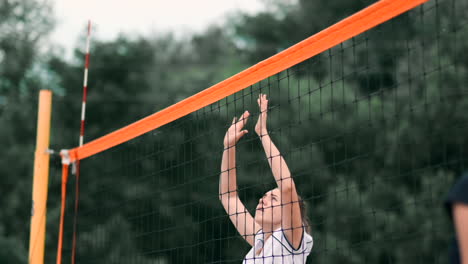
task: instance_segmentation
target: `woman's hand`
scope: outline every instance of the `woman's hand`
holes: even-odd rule
[[[246,130],[242,130],[247,122],[250,114],[248,111],[245,111],[240,118],[236,121],[236,117],[233,118],[232,124],[229,128],[224,138],[224,147],[226,148],[234,147],[241,137],[248,133],[248,131]]]
[[[259,98],[257,100],[258,106],[259,104],[260,114],[258,120],[256,124],[255,129],[256,133],[260,136],[263,136],[268,134],[267,127],[267,120],[268,102],[266,94],[259,94]]]

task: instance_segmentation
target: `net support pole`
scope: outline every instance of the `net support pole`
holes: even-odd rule
[[[45,233],[46,227],[46,206],[48,191],[49,161],[49,150],[51,118],[52,94],[51,90],[41,90],[39,94],[38,119],[37,124],[37,133],[34,166],[32,197],[31,222],[30,232],[29,255],[29,264],[44,264]]]

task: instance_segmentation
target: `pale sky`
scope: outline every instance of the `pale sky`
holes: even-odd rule
[[[78,0],[53,0],[57,22],[57,26],[51,37],[52,42],[63,46],[70,50],[76,43],[79,34],[85,31],[88,19],[94,24],[93,31],[94,37],[101,39],[112,39],[122,32],[135,35],[137,34],[144,35],[152,33],[173,31],[178,32],[195,32],[203,30],[209,24],[222,22],[226,15],[241,10],[252,14],[264,8],[263,0]]]

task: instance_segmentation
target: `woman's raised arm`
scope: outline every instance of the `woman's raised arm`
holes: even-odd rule
[[[255,223],[254,219],[245,207],[239,198],[237,190],[236,157],[236,144],[240,138],[249,131],[243,129],[249,117],[249,113],[247,110],[238,120],[234,119],[224,138],[224,149],[222,158],[219,191],[219,198],[230,219],[240,234],[249,244],[253,246],[255,233],[260,229],[259,225]]]
[[[256,132],[260,138],[266,155],[274,177],[281,193],[281,206],[282,210],[281,221],[281,226],[285,235],[294,248],[297,249],[302,241],[304,232],[299,201],[295,185],[288,167],[283,157],[271,139],[267,129],[267,121],[268,101],[266,95],[260,94],[257,101],[261,112],[255,128]]]

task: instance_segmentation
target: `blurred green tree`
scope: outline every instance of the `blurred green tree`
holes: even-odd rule
[[[441,206],[443,195],[453,180],[467,165],[463,156],[468,143],[465,137],[468,118],[464,113],[468,103],[464,83],[468,82],[467,35],[461,21],[466,21],[467,2],[458,0],[438,0],[405,14],[246,90],[130,142],[83,161],[79,232],[79,252],[81,259],[102,259],[110,262],[172,263],[177,260],[188,263],[219,262],[241,258],[248,249],[225,216],[217,198],[217,182],[223,134],[231,118],[246,109],[251,111],[253,119],[257,113],[254,95],[261,91],[269,93],[271,100],[270,130],[295,176],[301,193],[310,202],[315,246],[309,262],[394,263],[445,263],[444,252],[451,231]],[[85,142],[92,140],[182,100],[300,41],[376,1],[293,1],[289,4],[273,0],[265,11],[255,14],[241,14],[222,26],[213,26],[201,33],[182,38],[171,34],[133,38],[123,35],[112,41],[93,40],[92,44]],[[1,191],[4,196],[0,218],[0,261],[24,263],[29,222],[29,208],[25,206],[24,197],[30,197],[30,189],[35,128],[36,89],[48,87],[55,90],[52,138],[52,149],[75,147],[78,140],[84,53],[76,49],[74,62],[65,61],[59,54],[38,57],[38,45],[53,23],[48,13],[51,7],[29,0],[25,1],[5,1],[0,4],[0,83],[0,123],[15,125],[1,127],[0,142],[7,150],[0,161]],[[249,209],[253,209],[263,192],[274,185],[263,152],[252,132],[239,145],[239,185],[242,198]],[[55,261],[60,193],[60,167],[56,159],[51,172],[46,263]],[[65,241],[69,241],[73,212],[73,177],[71,177]]]
[[[0,263],[27,263],[27,248],[29,244],[30,204],[31,190],[32,174],[34,151],[37,90],[41,88],[47,88],[45,81],[48,81],[48,71],[39,58],[43,55],[39,53],[41,43],[52,28],[54,21],[50,15],[51,7],[48,3],[31,0],[8,0],[0,2],[0,121],[3,125],[0,131],[0,143],[4,150],[0,156],[0,173],[2,180],[0,191],[3,197],[0,202],[2,209],[0,216],[0,242],[2,246],[0,250]]]

